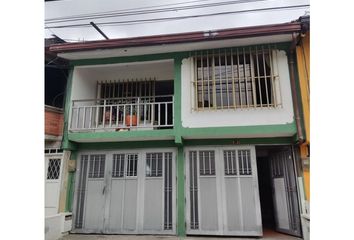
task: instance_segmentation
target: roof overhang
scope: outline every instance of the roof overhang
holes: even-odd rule
[[[57,44],[50,46],[49,50],[58,54],[60,57],[71,60],[94,58],[140,55],[143,54],[150,54],[164,52],[170,52],[192,50],[203,49],[203,46],[223,47],[232,44],[235,46],[240,45],[244,45],[244,42],[248,42],[248,45],[253,44],[290,41],[292,33],[297,33],[301,31],[301,24],[296,22],[280,24],[256,26],[228,29],[205,31],[164,35],[149,36],[130,38],[106,40],[82,42],[78,43],[71,43]],[[220,43],[219,46],[215,46],[215,43]]]

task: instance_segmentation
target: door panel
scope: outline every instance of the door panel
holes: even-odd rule
[[[218,229],[218,214],[217,193],[216,178],[208,177],[201,177],[200,180],[200,208],[201,230],[204,231],[217,231]]]
[[[104,215],[105,205],[105,193],[107,189],[105,184],[106,160],[104,154],[96,154],[90,156],[90,159],[88,167],[88,171],[86,199],[85,209],[84,228],[90,231],[99,232],[103,232]]]
[[[240,231],[242,230],[243,223],[242,214],[243,216],[241,205],[242,207],[242,204],[239,192],[240,192],[239,184],[238,183],[237,178],[233,177],[227,177],[229,178],[225,178],[226,200],[226,204],[227,224],[228,222],[227,229],[229,231]]]
[[[134,153],[130,153],[104,152],[104,154],[82,154],[77,173],[77,182],[75,200],[75,232],[90,233],[127,234],[152,233],[156,234],[163,233],[173,233],[175,230],[175,209],[175,189],[173,152],[158,152],[150,154],[145,151],[141,150]]]
[[[186,181],[187,189],[186,195],[187,203],[187,234],[196,234],[200,235],[205,234],[219,235],[260,236],[262,235],[260,208],[256,170],[255,156],[254,148],[249,147],[241,147],[225,149],[222,147],[211,147],[205,150],[192,149],[188,151],[186,165],[186,171],[188,177]]]
[[[272,179],[273,191],[273,198],[275,211],[276,229],[277,231],[301,237],[301,233],[300,216],[297,194],[296,180],[293,162],[292,151],[290,147],[286,147],[272,153],[270,158],[271,164],[270,166]]]

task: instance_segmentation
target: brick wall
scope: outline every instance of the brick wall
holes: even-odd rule
[[[46,108],[45,111],[45,134],[50,135],[61,136],[63,131],[63,122],[64,120],[63,113],[62,113],[58,111],[54,111]]]

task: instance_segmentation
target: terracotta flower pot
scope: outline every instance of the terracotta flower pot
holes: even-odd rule
[[[125,118],[126,127],[127,126],[136,126],[137,124],[137,116],[135,115],[127,115]]]

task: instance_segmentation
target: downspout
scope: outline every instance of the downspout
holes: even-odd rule
[[[289,50],[288,60],[290,77],[291,87],[292,96],[295,119],[297,129],[298,143],[300,144],[304,142],[305,140],[303,134],[303,130],[301,122],[300,113],[298,102],[297,92],[296,92],[295,71],[295,66],[294,53],[296,49],[296,39],[293,32],[292,37],[293,40]]]

